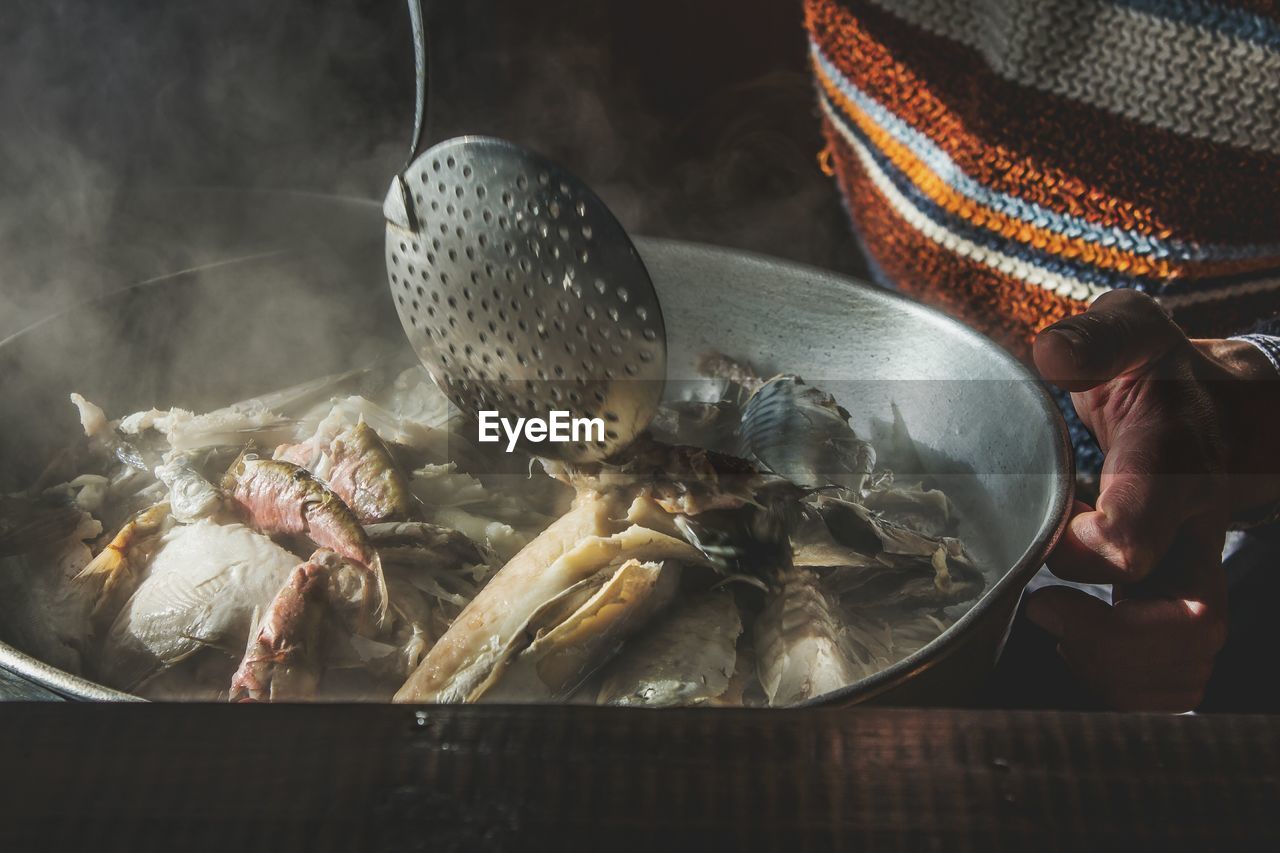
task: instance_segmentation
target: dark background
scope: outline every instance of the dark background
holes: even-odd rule
[[[140,188],[210,186],[286,188],[379,198],[405,157],[412,115],[412,49],[403,0],[145,0],[6,2],[0,27],[0,335],[106,286],[101,269],[132,237],[112,226],[122,197]],[[857,274],[862,266],[835,188],[816,166],[820,140],[799,0],[649,0],[633,3],[580,0],[427,0],[434,80],[428,136],[434,141],[465,132],[501,135],[557,158],[596,188],[632,232],[730,245]]]

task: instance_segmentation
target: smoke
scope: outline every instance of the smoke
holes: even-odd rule
[[[69,304],[142,278],[219,256],[237,247],[177,246],[132,215],[139,190],[200,186],[294,189],[377,199],[405,156],[412,105],[410,36],[403,1],[228,0],[212,5],[202,0],[49,0],[7,8],[0,26],[0,189],[0,337]],[[814,164],[819,141],[797,1],[744,12],[739,4],[718,0],[691,10],[670,0],[621,5],[572,0],[441,0],[427,3],[434,71],[430,139],[477,131],[505,136],[556,157],[596,188],[633,233],[690,239],[768,252],[847,271],[860,267],[833,189]]]
[[[271,250],[292,234],[333,232],[333,202],[279,194],[284,190],[379,200],[407,153],[413,103],[411,38],[403,0],[221,0],[49,0],[6,7],[0,34],[0,339],[60,309],[158,275]],[[596,189],[633,234],[679,238],[743,248],[855,272],[860,264],[833,186],[816,168],[819,134],[797,1],[744,11],[738,2],[603,4],[589,0],[440,0],[426,3],[433,73],[428,135],[433,142],[460,133],[491,133],[528,145],[562,162]],[[253,334],[271,341],[271,326],[249,321],[255,306],[241,302],[221,310],[210,304],[182,327],[189,336],[199,325],[237,348]],[[305,281],[280,281],[274,288],[291,300],[297,325],[323,341],[347,333],[333,325],[335,313]],[[351,286],[368,287],[371,300],[385,297],[379,258],[361,259]],[[91,349],[80,346],[66,364],[42,365],[32,375],[76,377]],[[135,340],[120,342],[88,330],[78,338],[137,350],[154,346],[148,330],[137,325]],[[34,400],[10,394],[4,424],[40,408]],[[197,364],[165,388],[192,388],[205,364]],[[139,383],[128,396],[149,405]],[[168,397],[156,404],[198,404]],[[230,189],[191,194],[190,187]],[[252,352],[267,360],[256,337]]]
[[[231,0],[215,4],[185,0],[96,3],[89,0],[52,0],[6,9],[0,35],[0,116],[0,337],[62,307],[137,280],[238,251],[236,246],[175,245],[175,232],[151,210],[139,213],[138,194],[179,187],[282,188],[367,197],[379,194],[406,147],[405,111],[410,108],[412,87],[407,28],[399,2],[328,4],[306,0],[271,3]],[[179,230],[184,238],[198,236],[199,226],[188,219]],[[174,209],[168,218],[178,221],[192,212]]]

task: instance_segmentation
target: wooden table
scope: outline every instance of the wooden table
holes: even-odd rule
[[[152,706],[17,703],[0,706],[0,850],[89,849],[272,851],[625,849],[928,850],[1280,849],[1280,718],[1243,716],[1170,716],[1087,713],[868,709],[852,711],[634,711],[598,708],[415,708],[391,706]]]

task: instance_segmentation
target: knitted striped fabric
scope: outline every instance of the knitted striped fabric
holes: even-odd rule
[[[1280,311],[1280,12],[1264,0],[806,0],[806,18],[830,165],[872,262],[893,284],[962,318],[1025,358],[1036,332],[1113,288],[1134,288],[1155,295],[1192,336],[1222,336]]]

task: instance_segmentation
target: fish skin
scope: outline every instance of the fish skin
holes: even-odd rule
[[[412,518],[416,509],[407,477],[400,469],[387,446],[365,422],[361,421],[353,428],[335,438],[329,448],[333,462],[325,481],[353,510],[361,522],[366,524]]]
[[[431,696],[440,701],[463,701],[477,684],[489,675],[491,666],[484,666],[484,660],[508,642],[538,606],[591,572],[573,572],[566,583],[549,583],[547,568],[555,564],[583,540],[610,534],[614,528],[609,519],[611,505],[599,500],[581,500],[564,516],[557,520],[510,560],[453,622],[396,694],[395,702],[427,701]],[[473,678],[466,673],[475,669]]]
[[[757,672],[771,707],[792,705],[842,688],[874,673],[879,667],[876,662],[861,659],[853,654],[845,637],[838,605],[825,591],[817,575],[808,569],[796,568],[781,573],[779,587],[771,593],[755,624]]]
[[[757,389],[744,407],[739,432],[747,449],[768,470],[808,489],[837,484],[859,495],[875,468],[876,454],[871,444],[859,438],[849,423],[850,415],[833,397],[793,375],[784,374],[772,378]]]
[[[385,619],[388,603],[387,591],[380,558],[356,516],[340,497],[304,468],[281,460],[259,458],[246,452],[233,463],[223,480],[222,489],[244,512],[252,526],[263,532],[304,535],[320,548],[326,548],[362,566],[367,570],[372,591],[369,597],[371,610],[380,625]]]
[[[453,568],[487,563],[490,557],[484,548],[458,530],[427,522],[413,521],[399,521],[365,525],[365,531],[385,562],[389,564],[397,561],[412,562],[429,559],[442,566]]]
[[[154,469],[154,475],[168,490],[169,502],[174,518],[186,524],[202,518],[215,516],[222,510],[223,498],[221,492],[202,475],[192,463],[192,459],[186,456],[180,456]]]
[[[268,607],[231,682],[229,702],[263,702],[313,699],[320,677],[319,648],[330,574],[337,555],[330,551],[320,550],[293,570]]]
[[[734,456],[687,445],[667,445],[643,433],[622,452],[603,462],[587,463],[567,463],[562,461],[542,460],[543,467],[550,476],[573,487],[579,493],[590,492],[625,495],[629,498],[641,494],[650,495],[666,512],[693,515],[716,509],[732,509],[755,503],[759,491],[776,478],[763,473],[750,462]]]
[[[736,644],[744,628],[731,590],[720,589],[683,601],[628,643],[616,659],[608,665],[597,698],[599,704],[656,707],[697,704],[715,701],[728,690],[737,664]]]
[[[109,623],[125,600],[133,593],[142,578],[142,573],[158,545],[159,538],[172,526],[170,504],[161,502],[135,515],[89,563],[74,579],[75,583],[93,591],[96,599],[92,615],[95,625],[102,626]]]
[[[616,652],[620,646],[674,600],[677,594],[682,567],[678,561],[642,562],[632,559],[620,565],[591,597],[565,617],[544,626],[530,623],[529,628],[536,638],[511,661],[511,671],[527,668],[535,674],[547,698],[564,698]]]
[[[299,444],[280,446],[273,455],[275,460],[287,462],[308,469],[343,500],[363,524],[410,520],[416,516],[418,507],[411,491],[408,478],[400,468],[388,446],[368,424],[362,421],[339,434],[326,444],[317,436]]]
[[[612,564],[631,559],[646,562],[674,560],[703,565],[702,555],[685,541],[636,525],[625,527],[617,519],[625,513],[625,506],[594,493],[581,493],[573,508],[539,535],[495,574],[452,624],[397,693],[394,701],[407,702],[428,701],[451,702],[473,701],[497,681],[513,655],[524,648],[518,643],[530,621],[542,607],[576,584]]]

